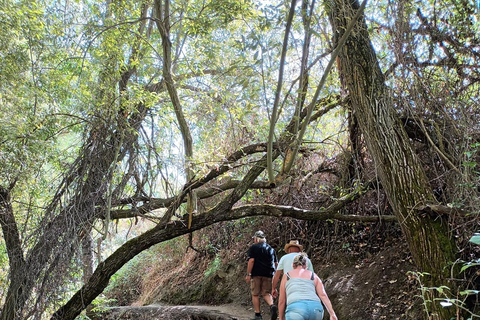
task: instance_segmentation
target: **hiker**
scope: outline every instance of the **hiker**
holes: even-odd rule
[[[267,244],[265,234],[261,231],[256,231],[253,237],[254,244],[249,249],[247,255],[248,264],[247,265],[247,275],[245,280],[250,286],[252,297],[252,302],[254,307],[255,315],[251,320],[262,320],[260,305],[260,295],[264,297],[265,302],[269,305],[270,309],[271,320],[277,320],[278,310],[277,306],[273,304],[273,298],[270,293],[271,292],[272,278],[278,263],[277,257],[275,251],[271,246]]]
[[[283,274],[293,270],[293,260],[295,256],[299,253],[303,251],[303,247],[298,240],[290,240],[290,242],[285,245],[284,250],[287,253],[283,256],[282,256],[278,264],[278,266],[274,276],[272,280],[272,295],[275,300],[278,295],[277,286]],[[309,258],[307,264],[307,270],[314,272],[313,266]]]
[[[293,269],[283,275],[280,287],[280,295],[278,305],[280,320],[322,320],[324,311],[322,304],[323,303],[327,309],[330,315],[330,320],[338,320],[331,303],[326,293],[322,282],[314,272],[307,270],[307,265],[308,257],[304,252],[296,255],[293,261]]]

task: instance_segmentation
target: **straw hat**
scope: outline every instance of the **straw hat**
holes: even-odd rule
[[[299,241],[297,240],[292,240],[287,244],[286,244],[284,249],[286,253],[290,247],[295,247],[299,248],[300,252],[303,251],[303,246],[299,244]]]

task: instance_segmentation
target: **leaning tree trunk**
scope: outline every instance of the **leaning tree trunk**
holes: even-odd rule
[[[423,205],[435,203],[435,199],[423,168],[409,141],[408,137],[395,112],[393,104],[368,34],[366,23],[362,17],[357,23],[338,58],[339,71],[351,99],[353,111],[374,161],[382,184],[394,213],[397,217],[409,246],[415,263],[419,270],[431,274],[428,285],[433,286],[446,285],[449,274],[449,263],[455,260],[456,250],[453,240],[449,235],[447,221],[441,216],[427,212],[422,212]],[[359,6],[357,0],[330,0],[325,3],[336,40],[340,38]],[[450,319],[451,310],[440,308],[437,301],[430,304],[431,314],[429,319]]]

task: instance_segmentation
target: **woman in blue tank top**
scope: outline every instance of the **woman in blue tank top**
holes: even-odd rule
[[[338,320],[331,303],[326,293],[322,282],[316,274],[306,269],[308,260],[306,253],[301,253],[293,259],[293,270],[283,275],[280,287],[280,294],[278,306],[279,308],[279,320],[322,320],[324,311],[322,304],[326,307],[330,316],[330,320]]]

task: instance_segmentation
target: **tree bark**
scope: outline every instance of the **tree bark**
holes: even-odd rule
[[[10,268],[9,273],[11,286],[9,286],[5,302],[1,311],[1,318],[2,320],[16,317],[21,310],[21,306],[25,303],[26,297],[23,292],[23,287],[25,283],[30,281],[28,277],[25,277],[24,271],[26,267],[26,264],[21,246],[20,238],[12,207],[10,200],[10,190],[1,186],[0,187],[0,223],[5,241]]]
[[[83,233],[80,240],[81,240],[82,268],[83,273],[82,277],[83,283],[87,282],[93,273],[94,269],[94,260],[93,239],[91,234],[92,230],[91,226],[86,226],[83,231]],[[90,313],[93,308],[93,304],[86,307],[87,314],[91,314]]]
[[[427,178],[419,160],[396,113],[371,43],[365,22],[363,17],[356,25],[338,58],[339,71],[351,99],[353,111],[374,161],[381,181],[392,208],[400,223],[415,262],[419,269],[430,274],[430,286],[446,285],[450,270],[448,268],[449,263],[455,260],[456,252],[453,240],[450,236],[447,221],[440,215],[423,212],[420,208],[436,202]],[[325,3],[337,42],[359,6],[357,0],[331,0]],[[450,319],[450,310],[439,307],[436,300],[432,305],[432,319]]]

